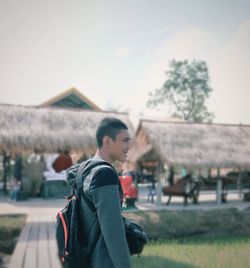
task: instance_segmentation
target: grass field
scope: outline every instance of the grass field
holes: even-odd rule
[[[124,213],[126,217],[131,218],[137,221],[142,225],[146,232],[150,242],[146,245],[140,258],[136,256],[132,256],[132,268],[190,268],[194,267],[229,268],[233,267],[240,268],[250,268],[250,208],[243,211],[235,209],[219,209],[207,211],[189,211],[185,210],[181,211],[138,211],[133,213],[129,212]],[[0,216],[0,268],[5,267],[5,257],[11,254],[20,231],[25,222],[26,216],[22,215],[17,215],[7,216]]]
[[[11,253],[12,253],[19,235],[23,226],[24,226],[26,220],[26,216],[24,215],[0,215],[0,268],[5,267],[4,262],[8,259],[9,259]]]
[[[140,258],[134,256],[132,259],[132,268],[172,268],[170,267],[184,268],[198,267],[225,268],[235,267],[240,268],[250,268],[250,208],[243,211],[235,209],[216,209],[208,211],[189,211],[185,210],[181,211],[152,211],[132,213],[126,213],[127,217],[132,218],[140,223],[144,228],[148,236],[150,243],[146,245]]]
[[[250,250],[250,238],[239,238],[237,239],[229,238],[209,241],[197,241],[183,242],[173,241],[169,243],[152,243],[146,246],[141,257],[133,256],[132,261],[132,268],[190,268],[194,267],[229,268],[246,268],[250,267],[250,258],[249,254]]]

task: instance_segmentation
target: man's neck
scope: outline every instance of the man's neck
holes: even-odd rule
[[[112,163],[113,162],[107,154],[103,151],[99,149],[98,149],[95,155],[96,158],[99,158],[105,161],[110,163],[111,165]]]

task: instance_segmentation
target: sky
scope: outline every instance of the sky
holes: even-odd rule
[[[250,0],[104,0],[42,0],[0,0],[0,103],[27,105],[38,105],[70,88],[74,87],[102,109],[113,107],[128,111],[133,115],[156,115],[164,117],[169,116],[165,110],[155,111],[146,107],[150,92],[162,87],[166,79],[166,72],[172,59],[181,60],[203,60],[207,63],[210,79],[210,85],[213,90],[207,102],[208,109],[215,114],[214,123],[250,124]]]

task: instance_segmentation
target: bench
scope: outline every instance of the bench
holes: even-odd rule
[[[236,188],[239,192],[239,193],[243,195],[243,200],[246,201],[250,201],[250,172],[248,171],[242,171],[240,172],[229,172],[226,177],[227,179],[227,188],[235,190]]]
[[[222,203],[226,203],[227,201],[228,187],[228,183],[226,177],[219,176],[221,177],[217,178],[219,177],[203,178],[201,176],[200,181],[199,190],[202,191],[216,191],[217,189],[217,183],[218,179],[221,179],[222,183],[221,194],[221,201]]]
[[[244,195],[248,195],[246,194],[250,192],[250,182],[244,178],[240,180],[236,177],[232,177],[227,175],[228,176],[221,176],[216,178],[210,177],[212,178],[202,178],[202,180],[200,180],[200,191],[213,190],[217,191],[217,183],[218,179],[220,179],[222,183],[221,194],[221,199],[222,203],[226,203],[227,201],[228,190],[237,190],[243,194]]]
[[[179,179],[176,183],[170,186],[164,186],[162,189],[163,196],[164,195],[169,197],[166,204],[168,206],[171,200],[172,196],[179,196],[184,198],[184,205],[185,207],[188,203],[188,198],[192,198],[193,199],[193,203],[196,204],[198,203],[199,187],[199,183],[197,182],[195,182],[188,178],[184,177],[184,178]]]

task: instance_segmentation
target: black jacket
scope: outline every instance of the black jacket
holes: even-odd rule
[[[88,238],[90,242],[95,236],[95,234],[100,225],[101,233],[91,258],[91,264],[93,268],[131,268],[130,259],[130,255],[125,235],[125,231],[122,216],[121,201],[122,203],[122,190],[117,173],[113,168],[104,164],[93,168],[84,179],[83,186],[84,192],[94,205],[96,210],[94,213],[92,211],[82,198],[81,207],[82,213],[84,220],[84,233]],[[68,183],[72,185],[76,182],[77,171],[80,165],[76,165],[68,170]],[[93,159],[94,162],[97,159]]]

